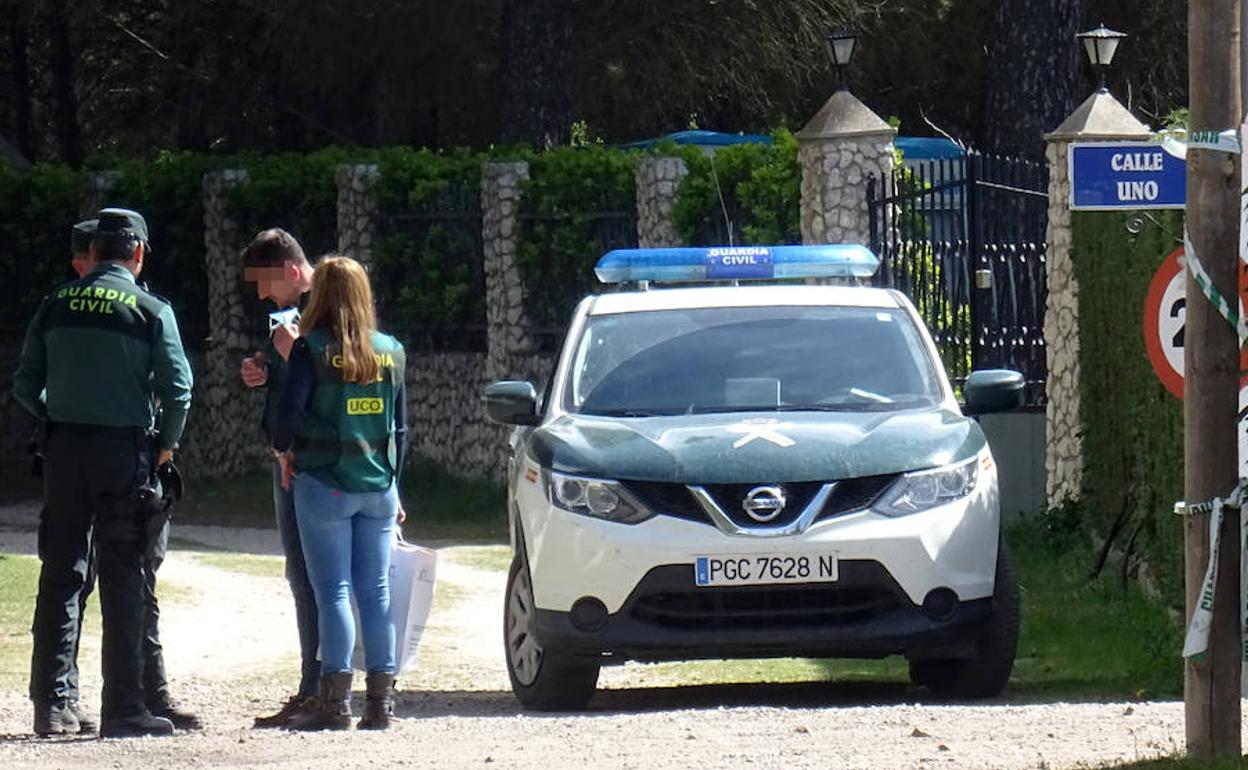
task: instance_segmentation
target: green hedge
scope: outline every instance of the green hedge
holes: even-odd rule
[[[77,217],[83,181],[82,173],[61,165],[40,165],[29,171],[19,171],[0,163],[0,247],[0,323],[12,329],[23,328],[40,300],[53,286],[72,277],[70,266],[70,230]]]
[[[248,170],[247,182],[234,188],[229,195],[228,209],[245,237],[266,228],[280,227],[289,231],[298,239],[310,258],[337,250],[337,196],[336,169],[339,164],[371,162],[374,156],[372,152],[331,147],[308,154],[246,155],[235,158],[232,167]]]
[[[1084,479],[1083,521],[1101,538],[1108,534],[1116,518],[1125,512],[1131,523],[1118,538],[1123,547],[1136,524],[1141,528],[1136,546],[1160,572],[1169,599],[1182,598],[1183,546],[1181,520],[1173,514],[1173,503],[1183,497],[1183,403],[1164,388],[1151,367],[1142,332],[1143,309],[1150,281],[1165,257],[1178,246],[1184,223],[1181,214],[1170,211],[1157,216],[1160,226],[1148,221],[1137,236],[1126,231],[1127,214],[1076,212],[1072,217],[1073,235],[1072,257],[1079,286],[1080,385]]]
[[[154,253],[145,263],[142,277],[153,291],[168,299],[175,309],[185,343],[192,348],[199,348],[208,334],[208,283],[205,262],[204,218],[202,184],[203,175],[222,164],[222,160],[192,153],[161,152],[149,162],[126,161],[111,163],[110,168],[121,172],[121,176],[104,201],[105,205],[132,208],[143,214],[148,224]]]
[[[729,229],[724,221],[725,208],[731,225],[731,240],[737,244],[801,244],[800,215],[800,171],[797,140],[788,130],[780,129],[772,133],[773,144],[742,144],[726,146],[709,155],[691,149],[659,148],[670,154],[678,154],[686,160],[689,170],[678,191],[674,213],[677,230],[682,239],[691,245],[723,245],[729,241]]]
[[[484,269],[481,238],[480,185],[482,156],[465,151],[443,154],[421,149],[394,148],[382,152],[378,158],[380,174],[376,188],[380,217],[378,240],[373,249],[374,284],[387,325],[432,330],[485,327]]]
[[[638,152],[592,146],[562,148],[529,157],[530,179],[524,186],[520,209],[520,228],[517,259],[527,290],[525,302],[533,322],[554,331],[567,323],[578,300],[587,293],[602,290],[592,271],[600,255],[614,248],[624,248],[637,246],[635,168]]]

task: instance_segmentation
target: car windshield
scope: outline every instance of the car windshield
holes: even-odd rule
[[[739,411],[816,410],[888,411],[935,405],[942,399],[939,381],[917,329],[904,310],[878,308],[785,306],[681,309],[590,316],[577,342],[565,395],[565,408],[572,412],[601,415],[640,416]]]

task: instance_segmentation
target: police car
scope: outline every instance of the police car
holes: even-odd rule
[[[1016,371],[972,372],[957,401],[931,337],[908,298],[896,291],[851,285],[813,285],[749,279],[839,278],[850,284],[874,274],[879,260],[863,246],[835,246],[624,250],[607,253],[596,266],[601,281],[630,288],[586,297],[579,303],[551,379],[541,396],[529,382],[503,381],[488,386],[483,401],[491,419],[511,426],[508,494],[513,558],[505,598],[506,661],[514,693],[526,708],[539,710],[584,708],[594,693],[600,666],[628,661],[779,657],[908,658],[911,680],[945,697],[989,697],[1003,690],[1013,666],[1019,621],[1018,589],[1013,564],[1001,536],[996,464],[974,415],[1021,405],[1023,380]]]

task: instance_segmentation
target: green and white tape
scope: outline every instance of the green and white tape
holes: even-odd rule
[[[1201,655],[1208,650],[1217,585],[1218,555],[1224,509],[1231,508],[1241,510],[1239,539],[1240,549],[1240,616],[1241,694],[1248,697],[1248,516],[1242,514],[1242,504],[1248,493],[1248,479],[1241,478],[1233,491],[1226,497],[1188,506],[1181,502],[1175,505],[1175,512],[1186,515],[1210,513],[1209,545],[1210,556],[1197,604],[1189,623],[1183,647],[1183,657],[1188,658]],[[1196,284],[1204,295],[1236,332],[1240,346],[1248,339],[1248,320],[1240,313],[1238,300],[1234,306],[1217,290],[1195,251],[1185,227],[1184,234],[1184,260]]]
[[[1248,320],[1239,313],[1238,300],[1234,306],[1217,290],[1199,258],[1190,240],[1186,226],[1184,232],[1184,256],[1187,267],[1201,292],[1218,311],[1221,316],[1235,329],[1241,347],[1248,336]]]
[[[1235,128],[1221,131],[1164,131],[1159,134],[1163,149],[1174,157],[1185,158],[1188,149],[1199,149],[1217,151],[1232,154],[1242,154],[1242,149],[1239,131]]]

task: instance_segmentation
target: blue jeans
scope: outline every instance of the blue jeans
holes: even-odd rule
[[[293,493],[282,488],[280,466],[273,462],[273,496],[277,525],[285,560],[285,572],[295,604],[295,613],[301,653],[301,678],[298,694],[305,697],[317,694],[321,667],[318,657],[319,640],[317,603],[308,575],[296,517]]]
[[[355,629],[350,600],[353,591],[359,610],[367,672],[395,673],[395,635],[389,595],[389,566],[399,496],[393,484],[386,491],[370,493],[350,493],[328,486],[307,473],[300,473],[294,480],[295,507],[303,550],[319,611],[322,669],[325,674],[350,671]]]

